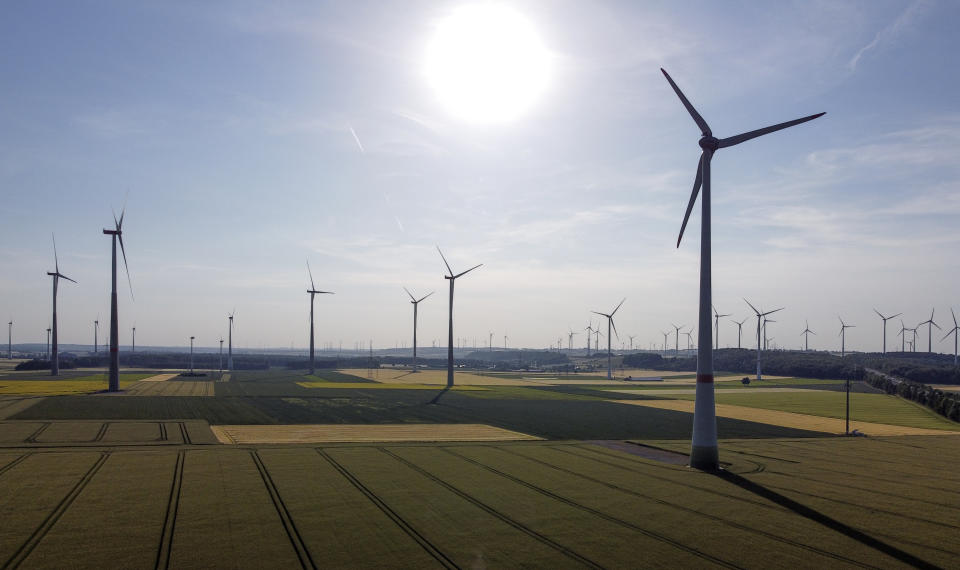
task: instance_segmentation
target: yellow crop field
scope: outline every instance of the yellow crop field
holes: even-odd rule
[[[542,438],[483,424],[436,424],[320,425],[232,425],[210,426],[220,443],[233,444],[287,443],[382,442],[418,442],[538,440]]]
[[[378,383],[342,382],[304,381],[296,383],[304,388],[327,389],[331,389],[335,388],[344,389],[377,390],[428,390],[435,391],[442,386],[435,384]],[[453,389],[457,391],[471,391],[484,390],[483,387],[470,385],[458,386],[455,385]]]
[[[86,394],[106,390],[108,381],[106,375],[101,374],[62,380],[49,379],[27,380],[0,380],[0,394],[35,395],[55,395]],[[147,374],[120,374],[120,388],[123,389],[151,375]]]

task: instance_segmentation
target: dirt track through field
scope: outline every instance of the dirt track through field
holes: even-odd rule
[[[791,428],[829,433],[843,433],[845,420],[841,419],[723,404],[716,404],[716,416],[775,425]],[[956,435],[956,432],[941,430],[907,427],[850,420],[850,431],[855,429],[870,436],[933,435]],[[694,401],[678,400],[612,400],[616,403],[642,406],[693,413],[694,409]]]
[[[232,425],[210,426],[219,441],[226,444],[295,443],[372,442],[496,441],[537,440],[542,438],[482,424],[397,424],[372,425]]]

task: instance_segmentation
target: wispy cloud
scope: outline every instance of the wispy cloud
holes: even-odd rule
[[[876,33],[872,41],[860,48],[847,64],[851,71],[855,71],[858,64],[865,54],[870,51],[891,43],[900,37],[905,31],[909,29],[916,19],[921,15],[923,10],[929,4],[924,0],[917,0],[912,3],[891,23]]]

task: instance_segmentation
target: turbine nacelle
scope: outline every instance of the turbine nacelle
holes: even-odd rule
[[[720,148],[720,140],[715,137],[711,136],[704,136],[699,139],[698,143],[701,148],[706,151],[714,152]]]

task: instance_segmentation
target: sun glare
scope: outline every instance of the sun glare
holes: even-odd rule
[[[472,123],[500,123],[512,121],[532,107],[545,89],[549,75],[550,57],[530,22],[513,8],[493,4],[461,6],[437,22],[435,33],[428,44],[425,65],[426,78],[444,107],[459,118]]]

